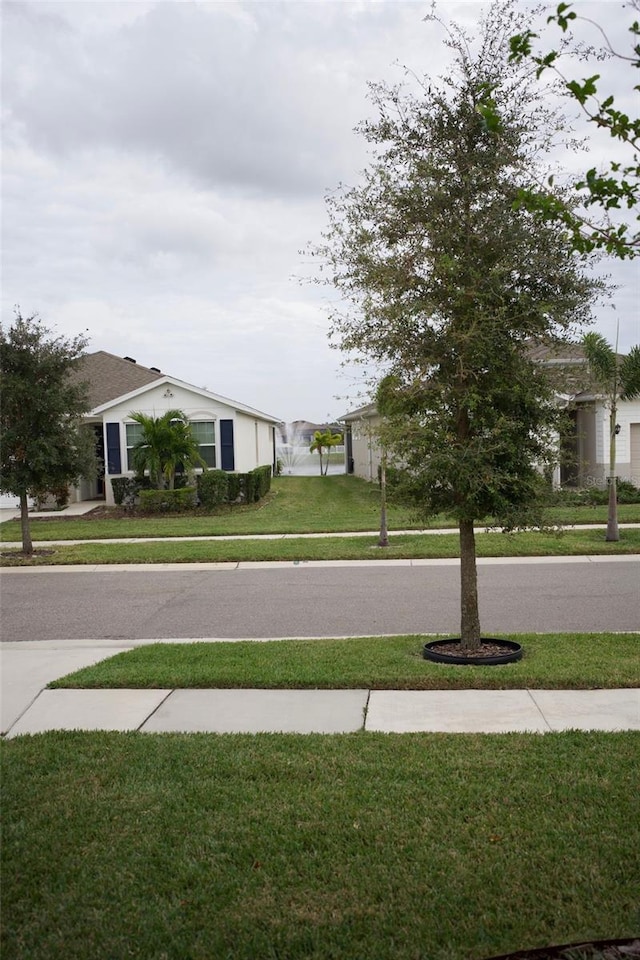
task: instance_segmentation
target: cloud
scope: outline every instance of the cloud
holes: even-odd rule
[[[65,157],[91,149],[123,149],[159,159],[196,178],[201,184],[271,194],[316,192],[338,179],[353,148],[349,129],[359,118],[365,80],[351,47],[359,20],[341,4],[310,4],[310,12],[301,18],[292,3],[248,4],[186,4],[170,2],[153,5],[131,23],[108,24],[101,33],[82,30],[72,22],[73,8],[66,15],[52,15],[40,5],[9,5],[5,27],[7,50],[27,49],[27,61],[9,68],[5,98],[12,115],[18,118],[26,141],[41,150]]]
[[[70,336],[88,327],[92,349],[107,349],[288,419],[321,419],[344,411],[357,391],[354,371],[340,372],[341,355],[327,346],[329,291],[296,282],[312,269],[299,250],[319,238],[326,221],[323,195],[342,181],[355,184],[367,162],[367,146],[352,128],[374,110],[366,95],[368,81],[411,82],[402,65],[437,78],[449,59],[442,26],[423,21],[431,6],[426,0],[382,0],[378,2],[221,2],[59,0],[3,3],[3,312],[9,321],[15,302]],[[620,316],[622,349],[640,340],[637,272],[631,264],[608,265],[621,288],[610,305],[599,307],[598,325],[608,336]],[[440,2],[441,13],[466,24],[472,34],[483,4]],[[594,19],[610,23],[606,3],[580,3]],[[625,97],[630,85],[611,63],[613,88]],[[591,156],[606,159],[611,144],[593,141]],[[626,43],[624,25],[614,24],[616,39]]]

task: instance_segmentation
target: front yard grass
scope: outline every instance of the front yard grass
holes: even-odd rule
[[[24,960],[94,960],[99,957],[177,960],[363,960],[476,960],[513,950],[580,940],[637,936],[640,821],[637,784],[638,733],[566,733],[551,734],[453,735],[432,734],[274,735],[181,735],[52,733],[1,743],[4,817],[2,871],[2,957]]]
[[[213,513],[197,513],[186,516],[143,517],[127,516],[122,518],[88,519],[81,517],[47,519],[32,515],[31,531],[33,540],[100,539],[145,537],[218,536],[232,534],[283,534],[378,530],[380,520],[380,494],[377,485],[349,476],[273,478],[271,494],[257,504],[221,508]],[[607,506],[564,506],[549,508],[548,522],[568,525],[572,524],[607,523]],[[455,526],[451,518],[441,515],[426,521],[418,519],[410,508],[389,504],[389,530],[419,529]],[[20,524],[14,520],[0,524],[0,534],[4,543],[21,540]],[[618,507],[620,522],[640,522],[640,504],[629,504]]]
[[[161,563],[274,561],[353,560],[451,559],[459,557],[459,540],[457,534],[408,534],[390,534],[388,548],[377,548],[377,535],[356,537],[225,540],[150,541],[109,544],[99,543],[59,544],[30,559],[25,558],[19,550],[5,551],[0,558],[0,566],[78,564]],[[560,532],[481,533],[476,536],[477,553],[479,557],[568,556],[584,555],[631,555],[640,553],[640,529],[622,530],[618,542],[606,542],[603,529],[583,529]]]
[[[82,518],[36,519],[31,528],[34,539],[70,539],[154,536],[200,536],[234,534],[255,534],[357,531],[375,529],[379,524],[380,494],[377,486],[355,477],[339,475],[324,477],[282,477],[273,479],[271,492],[260,502],[247,505],[223,506],[213,512],[173,517],[126,517],[119,519],[86,520]],[[425,525],[416,519],[409,508],[391,505],[389,509],[390,522],[398,529],[417,529]],[[5,542],[20,539],[20,524],[14,520],[1,525],[0,531]]]
[[[50,687],[97,688],[271,688],[444,689],[564,689],[623,688],[640,686],[640,634],[589,633],[508,635],[524,646],[524,656],[519,662],[497,666],[450,666],[423,660],[422,644],[435,638],[415,635],[342,639],[307,639],[266,642],[230,642],[148,645],[125,652],[56,680]]]

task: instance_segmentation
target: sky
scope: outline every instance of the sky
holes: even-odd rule
[[[342,367],[343,355],[328,346],[329,310],[338,301],[335,291],[308,282],[315,272],[305,249],[320,240],[328,221],[324,198],[341,183],[357,186],[367,162],[366,144],[353,128],[375,111],[367,95],[369,82],[403,83],[410,74],[437,79],[450,61],[442,26],[426,19],[432,4],[418,0],[269,0],[210,2],[183,0],[62,0],[2,2],[2,324],[11,325],[17,305],[24,317],[37,312],[45,324],[62,336],[88,335],[90,351],[107,350],[283,419],[327,422],[366,401],[356,367]],[[621,351],[640,341],[638,265],[609,259],[596,268],[618,285],[612,298],[597,306],[595,328],[613,342],[619,322]],[[606,28],[617,49],[628,50],[627,26],[633,18],[621,0],[577,0],[574,8]],[[558,160],[567,171],[581,171],[612,156],[612,142],[588,131],[574,109],[577,133],[590,135],[587,154],[564,153]],[[597,67],[620,106],[632,111],[631,87],[638,80],[623,61],[613,59]],[[473,30],[487,4],[439,0],[438,14]]]

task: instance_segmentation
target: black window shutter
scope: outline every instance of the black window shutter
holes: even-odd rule
[[[120,433],[120,423],[106,423],[106,430],[107,460],[107,472],[111,475],[122,473],[121,464]]]
[[[234,471],[235,467],[234,448],[234,425],[233,420],[229,419],[220,420],[221,465],[221,469],[227,471]]]

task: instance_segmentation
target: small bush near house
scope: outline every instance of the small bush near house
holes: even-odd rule
[[[161,513],[178,512],[194,508],[196,504],[196,487],[185,487],[180,489],[168,490],[158,490],[152,489],[140,491],[140,507],[141,511],[154,514]]]
[[[229,474],[221,470],[216,469],[212,469],[204,472],[198,476],[196,481],[198,497],[201,506],[211,509],[220,505],[226,501],[229,497]]]
[[[270,491],[271,485],[272,472],[270,464],[253,469],[247,476],[251,478],[252,486],[252,497],[247,496],[247,500],[252,500],[257,501],[263,498]]]
[[[227,496],[228,502],[233,503],[245,499],[245,486],[242,479],[247,475],[236,473],[228,473],[228,489]]]
[[[271,487],[272,471],[271,465],[265,465],[245,473],[228,473],[228,489],[227,498],[229,503],[240,502],[251,503],[259,500],[269,492]]]
[[[134,505],[135,499],[139,490],[139,486],[134,478],[124,477],[116,477],[111,480],[111,483],[115,505],[130,507]]]
[[[135,505],[141,490],[147,490],[151,488],[151,482],[149,477],[137,475],[133,477],[116,477],[111,481],[115,504],[119,506],[123,506],[127,509],[132,509]]]
[[[577,506],[588,505],[595,506],[608,504],[609,492],[607,483],[603,481],[602,485],[593,485],[580,488],[565,488],[552,492],[550,496],[550,505],[572,505]],[[617,504],[631,504],[640,503],[640,488],[625,480],[619,479],[616,485]]]
[[[58,487],[38,490],[33,490],[33,496],[35,508],[37,511],[57,509],[61,510],[68,505],[69,499],[69,490],[68,485],[64,484]]]

